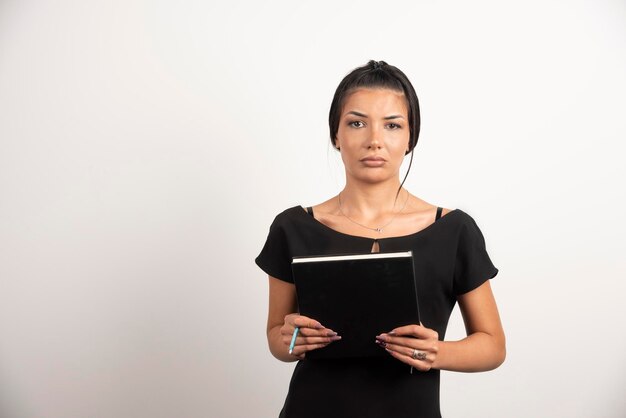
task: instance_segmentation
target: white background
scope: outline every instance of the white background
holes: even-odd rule
[[[422,110],[422,131],[407,187],[431,203],[465,210],[476,219],[486,238],[489,254],[501,273],[492,281],[508,339],[507,362],[494,372],[476,374],[442,373],[441,406],[445,417],[621,417],[626,416],[625,247],[623,143],[626,139],[626,2],[617,0],[559,1],[446,1],[240,2],[108,0],[104,1],[0,1],[0,414],[1,418],[272,417],[281,409],[293,365],[274,360],[266,346],[267,277],[254,263],[274,216],[289,206],[315,204],[337,193],[343,185],[343,167],[328,141],[327,114],[334,89],[346,72],[375,58],[400,67],[415,84]],[[462,338],[464,326],[456,309],[446,337]]]

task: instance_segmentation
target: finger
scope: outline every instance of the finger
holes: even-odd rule
[[[376,341],[382,341],[388,344],[392,344],[409,348],[410,350],[417,349],[421,351],[426,351],[434,353],[438,352],[438,340],[432,339],[425,340],[417,338],[409,337],[398,337],[390,336],[387,334],[383,334],[376,337]]]
[[[324,327],[317,321],[308,317],[301,315],[297,313],[292,313],[284,316],[284,324],[292,327],[293,328],[297,327],[302,328],[308,328],[319,329]]]
[[[425,339],[432,338],[438,338],[438,334],[435,330],[425,327],[421,325],[416,325],[414,324],[396,328],[387,334],[391,335],[404,336],[413,336],[419,338]]]
[[[436,354],[421,350],[399,345],[386,343],[384,347],[389,351],[397,353],[406,357],[411,360],[424,362],[425,363],[432,363],[436,356]],[[423,358],[414,358],[414,353],[416,353],[416,356],[421,353],[422,353]]]
[[[330,337],[338,335],[338,333],[328,328],[317,329],[307,328],[300,328],[299,336],[300,335],[307,337],[317,337],[326,336]]]
[[[320,344],[327,344],[332,342],[341,340],[341,336],[335,335],[336,336],[328,337],[307,337],[297,338],[296,343],[296,345]]]
[[[299,315],[293,318],[293,325],[302,328],[306,328],[321,329],[325,328],[319,322],[313,319],[307,317],[305,316]]]
[[[338,335],[338,333],[330,329],[326,328],[319,329],[303,328],[299,328],[298,336],[311,337],[333,337]],[[281,334],[284,336],[289,336],[290,339],[293,335],[295,328],[285,325],[281,329]]]
[[[413,360],[412,358],[401,353],[396,352],[385,347],[385,349],[388,353],[395,358],[411,366],[419,371],[425,371],[423,372],[430,371],[431,367],[430,363],[423,361],[417,360]]]
[[[328,345],[329,344],[309,344],[305,345],[295,346],[291,354],[297,357],[302,355],[309,351],[311,351],[317,349],[322,348]]]
[[[335,341],[341,340],[341,336],[336,335],[329,337],[326,336],[322,337],[303,337],[297,336],[294,346],[301,346],[315,344],[328,344]],[[286,346],[291,344],[291,335],[283,335],[283,342]]]

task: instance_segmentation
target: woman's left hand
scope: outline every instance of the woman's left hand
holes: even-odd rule
[[[435,330],[427,328],[421,325],[410,325],[397,328],[388,333],[384,333],[376,336],[376,343],[387,350],[390,355],[420,371],[429,371],[435,362],[439,349],[439,345],[438,334]]]

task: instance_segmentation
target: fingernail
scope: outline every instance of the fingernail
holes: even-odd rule
[[[378,340],[383,341],[385,340],[385,336],[381,334],[382,335],[376,336],[377,341]]]
[[[332,337],[337,335],[337,332],[335,332],[331,330],[332,331],[327,332],[327,334],[325,335]]]
[[[382,347],[385,348],[387,344],[383,341],[377,340],[375,340],[376,344],[377,344]]]
[[[394,331],[392,331],[387,334],[391,335],[396,335],[396,332]]]
[[[335,336],[331,337],[331,341],[336,341],[341,340],[342,337],[337,335],[338,336]]]

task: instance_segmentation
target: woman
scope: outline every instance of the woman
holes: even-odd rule
[[[274,220],[264,247],[256,262],[269,276],[270,297],[267,333],[270,352],[284,362],[298,361],[280,417],[440,417],[439,400],[439,370],[473,372],[490,370],[499,366],[505,359],[505,339],[489,280],[499,272],[489,259],[482,234],[473,219],[463,211],[439,208],[409,193],[400,181],[399,170],[405,155],[411,154],[418,140],[420,121],[418,99],[410,82],[400,70],[383,62],[371,61],[346,76],[337,88],[330,110],[329,121],[331,142],[340,153],[345,168],[346,184],[339,194],[320,204],[307,208],[296,206],[281,213]],[[324,254],[408,251],[419,255],[414,262],[422,323],[385,330],[371,339],[389,354],[380,358],[337,360],[306,359],[307,352],[321,348],[340,340],[342,336],[315,320],[298,314],[295,290],[290,266],[292,257]],[[459,341],[443,341],[449,316],[457,301],[467,329],[467,337]],[[300,330],[290,355],[289,345],[296,326]]]

